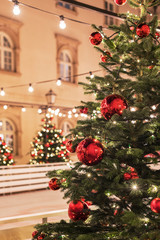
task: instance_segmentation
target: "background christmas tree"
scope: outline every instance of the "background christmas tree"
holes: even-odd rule
[[[62,134],[62,130],[56,128],[54,124],[52,124],[53,117],[49,116],[51,115],[46,114],[45,118],[41,119],[44,123],[42,127],[42,130],[38,132],[38,134],[34,139],[34,140],[31,144],[31,155],[32,159],[30,160],[30,164],[41,164],[45,163],[62,162],[66,161],[68,158],[69,154],[66,149],[65,142],[65,138]]]
[[[1,137],[0,140],[0,166],[1,166],[5,165],[3,166],[12,165],[16,162],[14,162],[12,152],[14,151],[9,147],[8,147],[4,140],[3,141]]]
[[[160,138],[160,76],[159,72],[160,68],[160,36],[157,31],[158,23],[156,15],[151,19],[149,12],[151,7],[159,5],[159,0],[155,1],[149,0],[129,0],[130,5],[136,7],[140,10],[140,17],[130,14],[122,15],[125,20],[120,26],[114,26],[110,27],[115,33],[110,37],[106,36],[100,28],[96,28],[96,32],[91,34],[90,40],[93,45],[99,45],[102,40],[103,46],[95,48],[102,53],[100,65],[106,72],[105,77],[100,77],[96,76],[92,79],[88,78],[89,83],[84,85],[86,93],[96,94],[95,102],[89,102],[83,103],[84,107],[88,108],[88,119],[83,121],[79,121],[77,127],[71,132],[75,140],[71,144],[73,149],[77,146],[76,151],[79,160],[72,169],[61,173],[52,172],[48,173],[49,177],[59,178],[60,188],[65,192],[64,197],[69,199],[69,205],[68,212],[71,222],[62,221],[59,223],[49,223],[37,226],[37,231],[32,234],[34,239],[43,239],[48,240],[52,239],[87,240],[117,239],[124,240],[156,240],[160,239],[160,170],[153,169],[153,164],[159,162]],[[126,0],[114,0],[119,5],[125,4]]]

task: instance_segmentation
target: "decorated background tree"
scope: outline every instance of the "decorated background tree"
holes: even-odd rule
[[[88,109],[88,119],[83,121],[79,121],[77,126],[72,132],[74,139],[70,144],[71,149],[76,151],[79,160],[71,170],[59,172],[54,171],[47,174],[54,179],[53,184],[57,190],[57,184],[64,193],[64,197],[68,199],[68,213],[70,221],[63,220],[59,223],[49,223],[37,226],[37,231],[31,236],[35,239],[96,240],[110,239],[129,240],[160,240],[160,171],[157,166],[153,166],[159,162],[160,139],[160,76],[159,72],[160,68],[160,36],[157,31],[158,23],[156,15],[151,19],[149,12],[151,7],[159,5],[159,0],[155,1],[149,0],[128,0],[130,4],[140,10],[140,16],[135,16],[131,14],[122,15],[124,19],[123,23],[119,26],[114,26],[110,27],[114,32],[111,37],[105,35],[100,28],[95,27],[96,31],[90,35],[90,40],[93,45],[98,45],[102,43],[97,49],[101,54],[101,60],[100,64],[106,72],[105,77],[100,77],[96,76],[92,79],[88,78],[89,83],[83,84],[86,93],[96,94],[96,98],[94,102],[87,102],[82,105]],[[121,6],[126,1],[118,0],[114,1]]]
[[[11,148],[7,146],[6,142],[0,138],[0,166],[4,166],[2,165],[6,166],[9,165],[13,165],[15,163],[13,159],[12,150]]]
[[[38,132],[37,136],[35,137],[33,142],[31,144],[31,155],[32,159],[30,160],[30,164],[39,164],[48,163],[59,162],[63,162],[67,160],[69,155],[68,151],[66,149],[64,136],[62,136],[62,130],[56,129],[55,125],[53,124],[52,123],[53,117],[52,117],[47,114],[46,113],[46,117],[41,120],[45,123],[42,125],[42,130]]]

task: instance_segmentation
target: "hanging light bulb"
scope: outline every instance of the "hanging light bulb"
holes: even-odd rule
[[[90,78],[93,79],[94,77],[94,73],[93,75],[91,71],[88,73],[90,74]]]
[[[61,86],[62,82],[61,84],[61,78],[59,78],[56,83],[58,85],[56,86]]]
[[[66,28],[66,24],[64,20],[64,16],[62,14],[60,17],[60,21],[59,26],[61,29],[65,29]]]
[[[30,82],[28,90],[29,92],[33,92],[34,90],[31,83]]]
[[[3,96],[5,95],[4,89],[2,87],[1,90],[0,95]]]
[[[9,106],[5,105],[2,107],[6,110],[8,107]]]
[[[42,109],[40,107],[38,110],[39,115],[40,114],[42,113]]]
[[[22,107],[22,112],[26,112],[26,108]]]
[[[14,6],[13,11],[14,15],[19,15],[20,13],[19,2],[16,0],[14,0]]]

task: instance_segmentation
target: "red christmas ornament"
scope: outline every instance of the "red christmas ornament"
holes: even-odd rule
[[[148,66],[148,69],[152,70],[154,67],[154,65],[150,65],[152,66]]]
[[[69,152],[74,153],[76,150],[76,148],[73,148],[72,140],[68,140],[66,143],[66,148]]]
[[[47,143],[46,142],[45,147],[49,147],[50,145],[51,144]]]
[[[98,191],[94,189],[93,188],[91,192],[93,193],[97,193]]]
[[[138,179],[139,177],[137,173],[135,172],[133,172],[129,175],[131,175],[131,179]]]
[[[33,239],[36,235],[37,235],[38,231],[34,231],[32,234]]]
[[[97,164],[102,161],[104,150],[102,145],[99,141],[95,139],[88,138],[83,140],[78,144],[78,145],[76,150],[78,159],[83,163],[89,166],[92,166]]]
[[[130,26],[130,30],[133,31],[134,31],[134,26]]]
[[[115,3],[119,6],[120,6],[124,5],[127,1],[128,0],[114,0]]]
[[[107,62],[108,58],[109,60],[108,56],[111,57],[111,55],[109,51],[105,51],[105,55],[102,54],[100,57],[102,62]]]
[[[157,31],[155,34],[155,37],[158,41],[160,37],[160,35]]]
[[[45,234],[40,234],[37,239],[38,240],[43,240],[45,238]]]
[[[49,188],[52,190],[56,190],[60,189],[60,183],[59,183],[57,178],[52,178],[49,182]]]
[[[126,101],[122,96],[115,94],[111,95],[110,95],[103,99],[102,103],[101,104],[101,113],[106,120],[108,120],[115,114],[123,115],[122,114],[123,110],[127,108],[128,106],[127,102]]]
[[[88,113],[88,109],[89,108],[85,107],[80,109],[80,113],[87,114]]]
[[[152,200],[150,206],[152,211],[156,213],[160,213],[160,198],[156,198]]]
[[[9,157],[8,155],[8,160],[10,160],[14,157],[11,155]]]
[[[124,173],[123,178],[124,176],[124,180],[130,180],[131,178],[131,174],[129,173]]]
[[[137,26],[136,30],[136,34],[141,38],[148,36],[150,33],[150,29],[148,25],[146,24],[141,24]]]
[[[79,201],[75,202],[75,204],[72,200],[72,202],[70,202],[68,210],[68,215],[70,219],[74,221],[78,221],[80,220],[84,221],[88,218],[90,211],[87,204],[85,202]]]
[[[7,144],[4,142],[2,142],[2,145],[5,146]]]
[[[95,45],[99,45],[101,43],[102,39],[102,35],[98,32],[93,32],[89,37],[89,39],[91,43],[91,44]]]

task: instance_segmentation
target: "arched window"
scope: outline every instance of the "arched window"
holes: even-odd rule
[[[72,128],[71,124],[69,122],[65,121],[64,123],[63,121],[62,128],[64,137],[65,136],[69,134],[70,132],[71,127]]]
[[[13,152],[15,152],[15,129],[13,124],[10,120],[3,118],[5,119],[0,119],[0,136],[4,141],[5,139],[6,144],[13,149]]]
[[[65,81],[71,82],[72,78],[71,80],[72,72],[73,72],[72,69],[72,61],[71,57],[69,53],[69,51],[65,50],[64,50],[60,52],[59,61],[59,68],[60,78]]]
[[[9,71],[13,71],[14,69],[14,56],[13,47],[13,43],[9,36],[3,32],[0,32],[0,69],[2,70]]]

